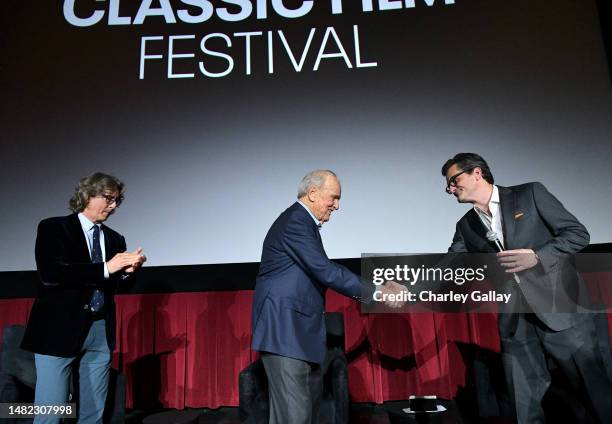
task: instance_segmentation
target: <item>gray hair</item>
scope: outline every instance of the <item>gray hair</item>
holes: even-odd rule
[[[298,199],[306,195],[311,188],[321,188],[324,184],[328,176],[332,176],[337,178],[336,174],[330,170],[314,170],[305,175],[299,184],[298,187],[297,197]]]
[[[104,194],[108,191],[118,193],[117,206],[122,202],[125,190],[125,184],[117,178],[111,175],[99,172],[97,172],[81,179],[76,187],[73,195],[69,202],[69,206],[72,211],[76,213],[81,212],[86,208],[90,198]]]

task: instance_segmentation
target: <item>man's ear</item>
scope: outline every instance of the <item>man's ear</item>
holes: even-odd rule
[[[482,178],[482,169],[479,167],[475,167],[473,171],[473,176],[474,174],[477,180],[478,180]]]
[[[318,195],[318,191],[315,187],[311,187],[308,191],[307,195],[308,199],[310,202],[314,202],[316,199]]]

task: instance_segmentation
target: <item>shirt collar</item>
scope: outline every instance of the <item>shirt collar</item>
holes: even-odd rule
[[[496,210],[497,212],[497,208],[500,202],[498,186],[494,185],[493,184],[493,188],[492,192],[491,197],[488,204],[489,210],[493,216]],[[482,214],[487,215],[487,214],[474,204],[473,208],[478,214]]]
[[[100,226],[100,224],[95,224],[92,222],[81,212],[78,215],[79,220],[84,231],[87,232],[89,231],[96,225]]]
[[[318,227],[320,228],[322,225],[316,218],[310,209],[303,203],[299,200],[297,202],[303,207],[304,207],[309,214],[312,218],[317,226]]]
[[[500,203],[499,192],[498,187],[495,185],[493,185],[493,190],[489,204],[490,206],[492,203],[496,203],[498,204]]]

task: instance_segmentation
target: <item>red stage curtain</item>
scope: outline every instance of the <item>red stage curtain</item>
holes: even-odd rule
[[[117,347],[113,355],[113,366],[126,375],[126,407],[146,409],[160,407],[168,408],[238,406],[238,373],[258,356],[250,348],[250,336],[252,291],[216,292],[131,295],[116,295],[117,312]],[[381,403],[388,400],[404,399],[411,394],[435,394],[451,399],[465,383],[474,347],[499,352],[499,344],[495,314],[453,314],[431,313],[399,314],[360,314],[358,303],[328,290],[327,310],[344,313],[346,333],[346,349],[349,360],[349,382],[352,401]],[[33,299],[0,299],[0,338],[5,325],[26,323]],[[608,295],[603,277],[594,273],[584,278],[591,284],[602,283],[602,297]]]
[[[4,328],[6,326],[20,324],[24,324],[27,322],[32,305],[34,301],[33,299],[0,299],[0,349],[3,338]]]

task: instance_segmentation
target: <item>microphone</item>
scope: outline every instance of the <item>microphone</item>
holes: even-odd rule
[[[504,251],[504,249],[498,236],[496,232],[492,229],[486,233],[486,237],[490,242],[494,242],[498,252],[500,252]],[[520,280],[517,274],[516,273],[512,273],[513,276],[516,283],[519,284]]]
[[[497,251],[500,252],[504,251],[503,247],[496,232],[495,231],[491,229],[486,233],[486,237],[490,242],[494,242],[497,248]]]

